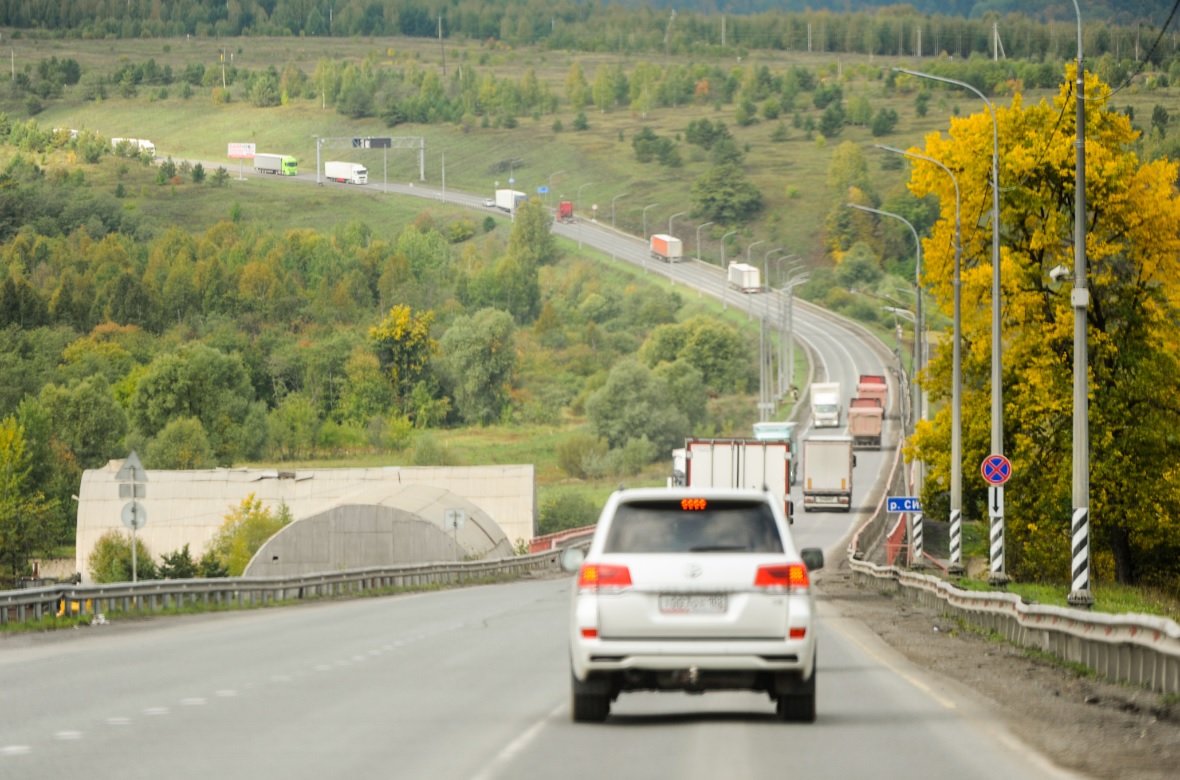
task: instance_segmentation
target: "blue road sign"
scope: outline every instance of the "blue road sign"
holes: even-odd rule
[[[549,188],[543,185],[537,187],[538,194],[546,194],[549,192]]]
[[[922,508],[920,498],[916,497],[887,497],[887,512],[920,512]]]
[[[1012,467],[1010,461],[1002,455],[997,454],[993,454],[986,457],[981,466],[982,477],[990,484],[996,486],[1002,485],[1007,482],[1011,475],[1012,471]]]

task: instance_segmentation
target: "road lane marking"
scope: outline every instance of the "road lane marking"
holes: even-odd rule
[[[143,710],[143,714],[149,716],[161,716],[169,714],[170,710],[166,707],[150,707]]]
[[[60,731],[54,734],[55,739],[62,741],[68,741],[79,740],[83,737],[83,733],[79,731]]]
[[[471,780],[493,780],[502,769],[506,768],[507,764],[518,755],[534,741],[548,722],[558,716],[568,705],[562,703],[519,735],[496,755],[485,769],[471,778]]]
[[[113,726],[125,726],[130,725],[131,719],[127,717],[112,717],[107,719],[107,724]]]
[[[202,697],[191,697],[180,700],[181,706],[204,706],[208,701]]]
[[[31,747],[26,745],[11,745],[0,748],[0,755],[7,756],[25,755],[31,752]]]

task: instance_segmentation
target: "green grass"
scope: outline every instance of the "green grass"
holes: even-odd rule
[[[1110,614],[1130,614],[1151,615],[1168,618],[1180,623],[1180,601],[1165,593],[1149,589],[1115,584],[1093,584],[1091,592],[1095,600],[1092,611]],[[1029,602],[1061,607],[1069,607],[1067,599],[1069,586],[1049,584],[1010,582],[1003,590],[1017,595]],[[986,580],[963,578],[954,581],[956,585],[965,590],[980,592],[997,591]]]

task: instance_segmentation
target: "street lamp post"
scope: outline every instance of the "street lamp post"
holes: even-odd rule
[[[961,232],[961,204],[960,191],[956,176],[945,164],[934,158],[884,145],[874,145],[881,149],[931,163],[941,168],[951,179],[955,192],[955,215],[953,287],[952,386],[951,522],[950,555],[951,570],[962,572],[961,516],[962,503],[961,440]],[[920,320],[922,312],[920,253],[919,252],[918,281],[918,311]],[[916,413],[915,419],[921,416]]]
[[[766,240],[758,240],[747,246],[747,257],[746,264],[751,265],[751,254],[753,247],[766,242]],[[747,300],[746,309],[747,307],[748,321],[752,319],[752,308]],[[766,280],[762,280],[763,284],[765,284]]]
[[[770,294],[764,295],[764,313],[761,319],[760,336],[760,400],[759,405],[760,421],[769,421],[771,413],[774,409],[773,392],[773,346],[771,336],[768,327],[770,316]],[[781,248],[773,248],[764,254],[764,271],[766,290],[770,290],[769,283],[770,277],[768,271],[769,257],[772,253],[786,251]]]
[[[794,368],[793,306],[793,291],[796,286],[806,283],[810,278],[809,272],[804,269],[797,269],[797,271],[788,273],[785,289],[787,293],[788,363],[787,374],[788,390],[795,387],[794,382],[795,375]],[[792,392],[792,402],[798,397]]]
[[[1072,496],[1071,548],[1073,552],[1071,564],[1071,591],[1066,599],[1069,605],[1088,609],[1095,603],[1090,588],[1089,458],[1088,423],[1088,380],[1087,313],[1089,298],[1087,282],[1085,171],[1085,115],[1083,41],[1080,9],[1074,0],[1077,17],[1077,54],[1075,95],[1076,105],[1074,255],[1074,282],[1071,293],[1074,321]]]
[[[615,227],[615,203],[619,198],[624,197],[631,193],[621,193],[621,194],[614,196],[611,201],[611,221],[612,229],[616,228]]]
[[[646,243],[648,239],[648,235],[646,231],[646,212],[648,209],[661,205],[658,203],[654,203],[647,206],[645,206],[642,210],[643,238]]]
[[[546,191],[547,196],[546,200],[547,204],[551,206],[551,200],[553,183],[553,179],[559,175],[567,172],[564,170],[560,170],[549,175],[549,184]]]
[[[967,89],[983,100],[991,115],[993,128],[992,183],[992,344],[991,377],[992,402],[991,407],[991,455],[1003,455],[1002,384],[1002,358],[1000,300],[1000,215],[998,177],[998,123],[994,106],[982,92],[966,82],[900,68],[893,68],[897,72],[951,84]],[[989,584],[1002,587],[1009,581],[1004,565],[1004,514],[1002,485],[989,488],[988,508],[991,517],[990,532],[990,564]]]
[[[737,230],[727,232],[723,235],[720,241],[720,255],[721,265],[724,276],[723,291],[722,295],[723,311],[727,310],[727,293],[729,285],[729,276],[728,267],[726,263],[725,248],[725,241],[730,236],[736,234]]]
[[[586,183],[577,187],[576,196],[576,203],[578,208],[581,209],[581,193],[584,188],[588,186],[592,186],[593,183]],[[578,232],[579,248],[582,249],[582,241],[581,220],[578,225]]]
[[[668,233],[670,236],[674,236],[673,225],[674,220],[676,217],[685,215],[688,212],[679,212],[672,215],[669,219],[669,224]]]
[[[701,240],[700,235],[703,228],[715,223],[711,221],[699,225],[696,229],[696,258],[699,262],[701,259]]]
[[[780,399],[787,394],[789,387],[786,377],[786,373],[788,345],[787,330],[784,302],[781,293],[784,289],[780,289],[780,293],[778,297],[779,315],[779,344],[777,382],[776,398]],[[787,275],[784,279],[788,278],[792,272],[799,268],[803,261],[795,255],[791,254],[778,259],[786,261],[785,267]]]

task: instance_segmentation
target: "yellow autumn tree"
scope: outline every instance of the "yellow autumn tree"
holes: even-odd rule
[[[437,341],[430,336],[430,327],[434,318],[434,311],[416,313],[408,306],[399,304],[392,307],[382,322],[369,330],[369,341],[380,363],[392,383],[397,399],[404,399],[423,374],[431,357],[439,351]]]
[[[1180,197],[1176,191],[1177,163],[1165,159],[1144,164],[1130,149],[1137,134],[1126,117],[1107,108],[1110,87],[1086,75],[1086,237],[1088,308],[1091,550],[1095,580],[1175,586],[1180,580],[1180,429],[1180,320],[1177,308],[1180,273]],[[1073,268],[1075,133],[1074,68],[1069,66],[1057,97],[1026,108],[1018,94],[1010,108],[998,108],[1004,449],[1014,466],[1006,491],[1006,562],[1009,573],[1021,580],[1068,582],[1071,558],[1073,317],[1070,284],[1053,283],[1047,271],[1060,264]],[[931,134],[917,152],[941,161],[953,171],[960,187],[962,211],[962,329],[964,517],[985,519],[986,486],[977,468],[990,449],[992,268],[990,167],[993,139],[992,116],[986,111],[952,121],[948,134]],[[924,243],[923,281],[949,319],[952,314],[955,194],[951,178],[930,163],[917,163],[909,186],[914,195],[938,194],[942,216]],[[951,409],[946,404],[933,420],[920,426],[908,452],[931,464],[924,498],[938,517],[948,505]],[[952,354],[948,340],[921,380],[934,399],[950,402]]]

